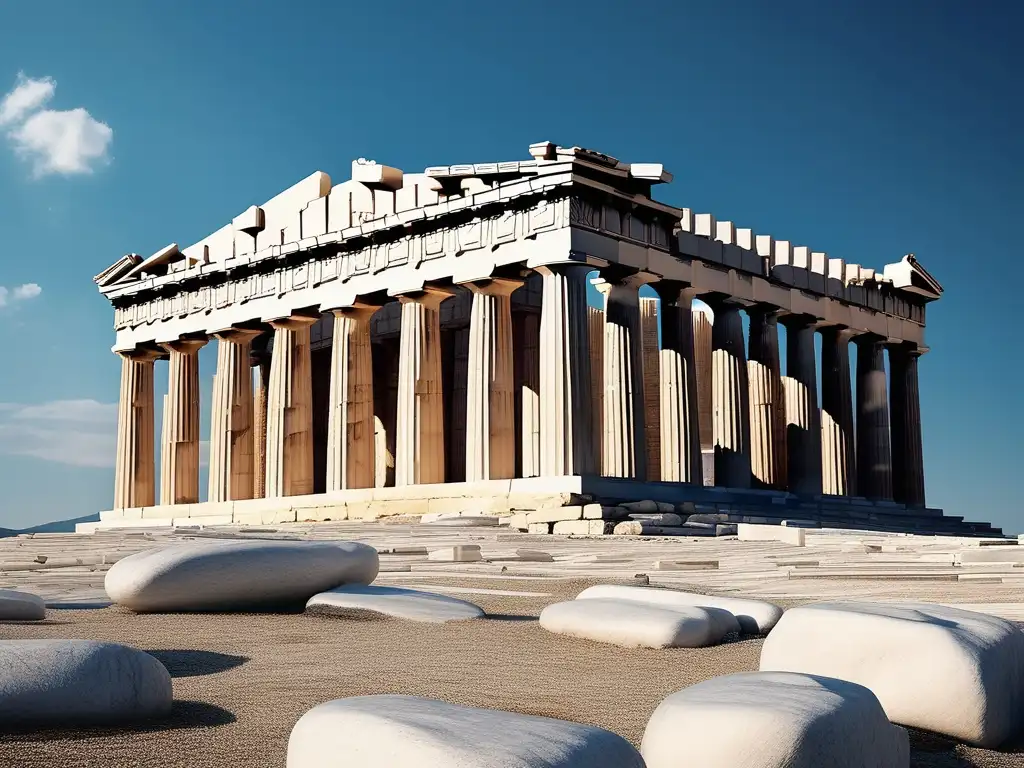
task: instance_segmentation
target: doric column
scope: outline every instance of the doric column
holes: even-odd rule
[[[275,320],[270,323],[274,330],[273,348],[269,385],[267,395],[267,420],[265,497],[272,498],[311,494],[314,486],[313,465],[312,387],[310,338],[310,328],[319,318],[294,316]]]
[[[439,306],[451,293],[431,288],[410,296],[401,296],[401,332],[396,430],[395,486],[445,482],[444,410],[442,382],[440,323]]]
[[[599,307],[588,306],[590,370],[592,401],[592,421],[594,453],[594,466],[600,468],[603,462],[604,400],[604,353],[605,311],[603,305]]]
[[[254,482],[254,498],[265,498],[265,488],[267,419],[267,396],[269,388],[271,355],[269,351],[264,349],[252,356],[257,372],[255,379],[253,400]]]
[[[884,360],[884,340],[877,335],[867,334],[856,337],[857,351],[857,467],[858,473],[857,494],[875,500],[892,500],[892,473],[886,374]]]
[[[600,282],[596,285],[605,298],[605,331],[603,353],[604,370],[603,451],[601,474],[605,476],[646,479],[646,442],[643,364],[639,288],[642,283],[627,278],[621,281]]]
[[[139,350],[119,353],[121,360],[121,377],[119,401],[117,443],[115,465],[114,509],[136,508],[155,505],[154,406],[154,361],[160,356],[156,351]]]
[[[706,312],[701,311],[692,312],[694,357],[697,384],[698,422],[700,437],[700,446],[702,450],[713,450],[714,444],[712,394],[712,323]]]
[[[694,348],[694,320],[692,310],[693,291],[672,283],[660,282],[653,285],[661,298],[662,346],[660,353],[660,421],[661,443],[661,480],[702,485],[703,481],[698,413],[698,389]]]
[[[832,326],[821,329],[822,345],[822,401],[821,414],[823,493],[828,495],[847,496],[855,495],[855,447],[851,376],[849,361],[849,341],[853,334],[848,329]]]
[[[661,419],[659,341],[659,322],[658,299],[651,297],[640,297],[641,356],[642,360],[645,437],[647,480],[656,481],[661,480]]]
[[[714,313],[712,332],[713,437],[715,454],[715,486],[749,488],[751,484],[751,466],[749,450],[749,408],[747,370],[742,321],[739,307],[721,299],[711,299],[709,303]]]
[[[542,308],[540,334],[540,463],[542,476],[594,474],[594,463],[592,405],[588,356],[589,344],[589,328],[586,294],[586,279],[591,267],[575,264],[540,266],[537,271],[542,275]]]
[[[206,339],[189,339],[160,344],[169,354],[169,372],[168,391],[165,401],[164,428],[161,467],[161,485],[160,504],[165,505],[196,503],[199,501],[199,461],[200,427],[199,350],[207,343]]]
[[[522,285],[521,281],[495,279],[481,283],[473,283],[466,285],[473,292],[470,322],[467,374],[466,443],[466,481],[513,478],[515,470],[515,425],[511,293]]]
[[[784,379],[786,416],[786,433],[788,489],[791,493],[820,496],[822,489],[820,419],[818,408],[815,344],[815,320],[805,316],[788,316],[783,320],[787,330],[787,375]]]
[[[749,353],[748,368],[752,474],[754,484],[759,487],[773,489],[785,487],[785,413],[782,389],[778,335],[778,310],[759,306],[748,309],[749,323]]]
[[[377,307],[361,305],[354,307],[334,310],[327,445],[326,491],[373,487],[375,482],[375,431],[373,389],[373,369],[370,336],[370,320]]]
[[[254,453],[253,420],[254,406],[250,353],[252,340],[261,332],[247,329],[231,329],[213,334],[218,340],[218,360],[214,380],[211,416],[208,501],[215,502],[250,499],[254,497]]]
[[[519,445],[517,475],[523,477],[535,477],[540,475],[540,355],[539,351],[540,337],[540,315],[532,312],[516,312],[513,317],[513,328],[515,337],[514,371],[516,387],[516,405],[518,412],[517,437]]]
[[[915,345],[908,342],[889,346],[890,374],[890,395],[892,414],[891,434],[892,446],[892,479],[894,500],[909,506],[925,506],[925,494],[918,375],[918,361],[922,351]]]

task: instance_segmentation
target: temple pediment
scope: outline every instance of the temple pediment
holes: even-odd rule
[[[934,277],[930,275],[918,261],[913,254],[908,254],[895,264],[886,265],[883,274],[886,279],[892,282],[894,287],[924,297],[929,300],[935,300],[941,297],[943,288]]]

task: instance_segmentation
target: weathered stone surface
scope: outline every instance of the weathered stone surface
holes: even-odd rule
[[[482,558],[481,550],[479,545],[455,545],[457,546],[448,547],[431,551],[428,555],[428,560],[442,562],[479,562]]]
[[[627,647],[667,648],[674,647],[700,647],[710,645],[720,639],[721,617],[712,617],[710,612],[695,606],[665,606],[647,602],[613,599],[579,599],[548,605],[540,614],[540,625],[550,632]]]
[[[546,535],[551,533],[552,527],[552,523],[528,523],[528,533]]]
[[[676,590],[615,585],[597,585],[586,589],[577,596],[577,600],[594,599],[610,599],[635,601],[676,608],[691,606],[718,608],[728,611],[737,619],[742,632],[754,634],[765,633],[771,630],[783,614],[782,609],[768,602],[747,599],[704,595]]]
[[[750,523],[739,523],[737,527],[738,535],[741,541],[777,541],[802,548],[805,544],[805,530],[801,528],[785,527],[778,525],[765,525]]]
[[[659,704],[645,730],[641,750],[647,768],[736,768],[864,768],[905,768],[910,764],[907,732],[889,723],[879,703],[870,690],[851,682],[796,674],[754,672],[712,678],[671,695]]]
[[[446,516],[426,522],[425,524],[437,527],[496,527],[500,524],[497,516],[473,515],[456,515],[454,516]]]
[[[737,524],[720,524],[715,526],[715,536],[734,536],[738,535],[738,528]]]
[[[665,513],[659,512],[657,513],[630,513],[629,518],[653,525],[663,527],[681,526],[683,522],[682,518],[678,515],[672,512]]]
[[[629,513],[656,513],[662,511],[659,507],[658,503],[650,500],[642,500],[644,501],[624,502],[618,505],[623,508]],[[673,508],[667,511],[672,511]]]
[[[0,642],[0,722],[42,724],[109,723],[162,716],[169,712],[172,704],[172,680],[167,670],[156,658],[136,649],[112,643],[82,640],[9,640]]]
[[[943,734],[987,748],[997,747],[1016,734],[1024,724],[1020,715],[1024,704],[1024,633],[1010,622],[988,615],[927,603],[877,603],[837,602],[805,605],[787,612],[763,645],[760,664],[761,670],[798,672],[840,678],[868,687],[878,698],[891,721]]]
[[[572,521],[560,521],[554,523],[552,533],[562,535],[603,535],[606,531],[606,523],[602,520],[574,520]]]
[[[109,570],[105,578],[105,591],[114,602],[136,611],[185,611],[228,610],[309,599],[313,594],[348,583],[370,584],[377,575],[379,562],[376,550],[364,544],[339,541],[236,541],[225,543],[173,546],[141,552],[122,559]]]
[[[639,753],[623,738],[599,728],[559,720],[491,710],[466,707],[435,700],[409,696],[383,695],[341,699],[321,704],[303,715],[293,729],[288,743],[287,768],[328,768],[357,765],[361,768],[532,768],[645,768]]]
[[[310,598],[306,605],[306,611],[341,616],[358,616],[369,613],[421,622],[438,623],[479,618],[485,615],[483,610],[470,602],[440,594],[395,587],[351,585],[319,593]]]
[[[37,596],[26,592],[0,589],[0,620],[23,621],[45,620],[46,614],[45,602]]]
[[[641,535],[643,532],[643,525],[638,521],[634,521],[624,521],[616,524],[613,529],[613,535]]]
[[[580,520],[583,516],[583,507],[577,505],[558,508],[542,510],[527,513],[527,523],[551,523],[563,521],[571,521]]]

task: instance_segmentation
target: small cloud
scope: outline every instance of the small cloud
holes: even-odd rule
[[[33,283],[28,283],[9,289],[0,285],[0,308],[5,307],[14,302],[26,301],[34,298],[40,295],[42,291],[41,287],[37,284]]]
[[[15,88],[5,96],[0,105],[0,126],[5,126],[19,122],[29,113],[38,109],[48,102],[54,94],[56,87],[56,82],[51,78],[47,77],[39,79],[28,78],[22,73],[18,73]]]
[[[29,456],[57,463],[80,467],[109,468],[113,466],[116,447],[117,405],[83,399],[56,401],[38,404],[0,403],[0,454]]]
[[[71,175],[91,173],[96,165],[107,161],[113,132],[109,126],[93,118],[87,110],[81,107],[69,110],[41,109],[55,94],[56,82],[52,78],[32,79],[19,74],[16,86],[0,103],[0,127],[8,127],[8,137],[18,155],[32,162],[35,176],[40,177],[51,174]]]

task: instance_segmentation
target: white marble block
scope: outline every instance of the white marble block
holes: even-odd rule
[[[294,726],[288,744],[286,768],[450,768],[645,768],[641,756],[624,738],[600,728],[560,720],[457,705],[431,699],[410,696],[382,695],[333,700],[318,706],[304,714]]]
[[[721,622],[707,611],[695,606],[670,607],[634,601],[611,599],[577,600],[551,604],[542,610],[539,620],[541,627],[550,632],[626,647],[668,648],[709,646],[720,640]]]
[[[364,544],[341,541],[237,541],[233,542],[173,546],[141,552],[122,559],[109,570],[105,578],[105,589],[111,600],[136,612],[232,610],[308,600],[314,594],[345,584],[370,584],[378,573],[379,561],[376,550]]]
[[[829,676],[856,682],[872,690],[893,722],[932,731],[987,748],[997,747],[1019,732],[1024,722],[1024,632],[1010,622],[988,615],[927,603],[879,603],[837,602],[805,605],[786,612],[762,648],[760,668]]]
[[[170,712],[172,702],[172,682],[169,672],[155,657],[133,648],[112,643],[83,640],[0,640],[0,723],[24,723],[60,725],[86,723],[102,724],[163,716]]]
[[[0,621],[6,620],[13,621],[31,621],[45,619],[46,614],[45,602],[37,596],[26,592],[0,589]]]
[[[306,604],[307,611],[345,617],[364,615],[368,613],[420,622],[439,623],[484,617],[484,611],[473,603],[440,594],[397,587],[352,585],[342,587],[313,595]]]
[[[907,731],[889,723],[876,697],[866,688],[846,681],[797,674],[754,672],[715,677],[673,694],[662,701],[653,714],[643,736],[641,752],[648,768],[849,768],[907,768],[910,761]]]
[[[614,585],[597,585],[586,589],[577,596],[577,600],[594,599],[612,599],[644,602],[667,607],[679,607],[696,606],[704,608],[718,608],[729,612],[735,617],[742,632],[753,634],[762,634],[770,632],[783,614],[782,608],[768,602],[748,599],[705,595],[668,589]]]
[[[428,555],[428,560],[439,562],[478,562],[482,560],[482,555],[479,545],[458,545],[439,549],[430,551]]]

